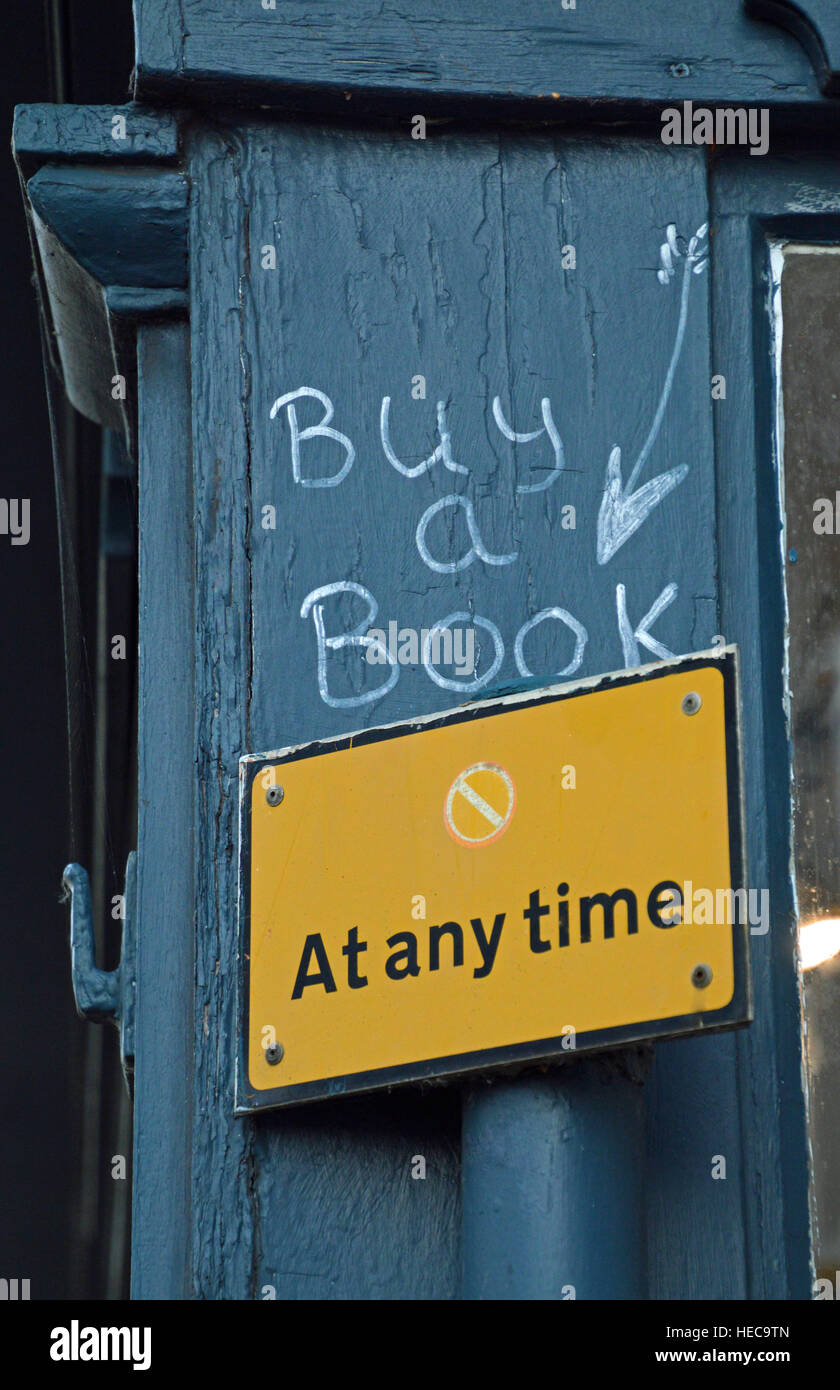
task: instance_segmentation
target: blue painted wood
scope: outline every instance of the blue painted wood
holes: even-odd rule
[[[420,666],[404,666],[392,692],[370,703],[313,718],[318,652],[312,616],[301,618],[301,603],[320,586],[350,579],[364,586],[381,608],[376,621],[421,629],[457,610],[472,610],[498,627],[505,654],[491,684],[519,679],[514,642],[523,623],[553,605],[567,610],[589,633],[582,662],[570,677],[619,669],[626,663],[617,614],[617,586],[623,584],[634,627],[672,581],[679,590],[653,633],[672,652],[703,649],[715,633],[712,517],[702,521],[712,468],[711,408],[708,395],[707,277],[690,277],[689,323],[670,410],[639,483],[686,462],[690,473],[605,566],[596,562],[597,521],[611,449],[621,446],[625,484],[656,415],[679,320],[682,271],[665,287],[656,276],[670,219],[690,237],[706,216],[704,165],[699,153],[633,144],[456,134],[426,144],[359,133],[337,145],[328,130],[304,129],[248,141],[238,174],[241,205],[247,210],[250,272],[242,314],[249,408],[252,508],[250,581],[255,647],[253,698],[261,717],[255,745],[269,747],[451,706],[473,691],[441,689]],[[304,385],[322,390],[335,406],[335,426],[352,438],[357,462],[339,487],[307,487],[294,483],[286,411],[269,419],[275,399]],[[435,573],[419,555],[415,532],[426,509],[457,492],[472,502],[477,527],[492,554],[519,558],[501,566],[476,561],[456,574]],[[393,444],[408,464],[427,458],[436,446],[436,401],[445,400],[455,457],[471,474],[457,476],[440,464],[412,481],[387,463],[380,437],[381,401],[390,396]],[[494,396],[519,432],[542,426],[540,401],[548,396],[566,450],[563,474],[544,492],[517,491],[550,480],[554,456],[547,438],[513,448],[493,421]],[[549,619],[526,638],[522,655],[533,672],[549,679],[572,664],[575,641],[566,627]],[[371,696],[383,683],[383,672],[350,649],[328,655],[330,697]],[[449,509],[426,530],[429,553],[438,564],[460,561],[470,542],[461,509]],[[365,616],[364,599],[325,601],[326,630],[333,636]],[[320,450],[301,444],[303,475],[335,472],[342,458],[339,446]],[[260,269],[260,246],[275,240],[278,272]],[[298,404],[301,425],[321,419],[317,402]],[[415,374],[426,376],[427,400],[411,399]],[[261,526],[265,505],[276,507],[278,530]],[[563,246],[576,248],[577,270],[563,270]],[[576,507],[576,530],[563,529],[563,506]],[[277,679],[293,650],[297,680]],[[632,359],[639,390],[625,389]],[[494,645],[484,633],[484,672]],[[383,188],[376,169],[391,173]]]
[[[136,435],[135,341],[135,322],[181,314],[186,309],[187,253],[187,185],[180,171],[165,166],[177,151],[177,135],[172,118],[164,119],[156,139],[151,118],[124,107],[127,140],[110,142],[125,147],[128,163],[110,161],[109,139],[103,108],[59,108],[42,106],[18,110],[15,152],[22,174],[35,168],[24,189],[37,250],[43,309],[50,321],[50,340],[55,340],[66,392],[78,411],[109,428],[122,429],[131,448]],[[113,386],[119,376],[126,381],[126,393],[114,395]],[[150,147],[152,164],[139,162],[146,148]],[[75,142],[80,157],[72,163],[69,153]],[[86,155],[99,162],[83,162]]]
[[[27,193],[33,209],[78,263],[101,285],[135,285],[158,289],[186,286],[186,222],[187,188],[182,173],[162,168],[46,164],[27,183]]]
[[[680,100],[769,103],[791,108],[820,106],[819,86],[806,52],[791,35],[746,16],[741,0],[709,0],[692,11],[689,23],[684,8],[668,0],[598,0],[597,5],[581,0],[572,9],[555,0],[520,0],[512,14],[491,0],[461,0],[456,13],[445,0],[424,0],[390,9],[372,0],[344,0],[328,6],[307,0],[281,0],[269,9],[254,0],[134,0],[137,45],[136,94],[143,101],[164,97],[186,102],[225,93],[283,106],[334,107],[346,115],[348,91],[355,108],[461,110],[470,101],[483,119],[502,105],[528,104],[536,116],[550,120],[565,103],[591,102],[670,104]]]
[[[132,103],[124,106],[60,106],[49,104],[23,104],[15,109],[13,127],[13,147],[16,159],[28,179],[41,164],[67,160],[73,163],[102,161],[128,163],[173,162],[177,159],[179,146],[177,117],[173,114],[147,110]],[[124,117],[125,136],[113,118]]]
[[[183,1298],[190,1293],[192,1098],[193,1050],[194,888],[192,876],[193,822],[197,793],[193,755],[193,678],[194,644],[192,494],[190,446],[189,335],[185,323],[141,327],[138,333],[138,374],[141,422],[139,465],[139,750],[136,966],[137,970],[134,1159],[133,1166],[132,1295],[136,1298]]]
[[[742,1135],[736,1036],[728,1034],[711,1037],[670,1041],[657,1046],[647,1089],[647,1146],[645,1164],[646,1227],[650,1297],[664,1299],[742,1299],[749,1296],[747,1272],[752,1238],[743,1191],[750,1178]],[[712,1177],[718,1155],[726,1160],[725,1179]]]
[[[745,680],[744,724],[746,748],[753,754],[745,763],[749,862],[753,881],[769,886],[773,916],[769,936],[755,939],[753,955],[756,1022],[737,1042],[744,1159],[744,1202],[749,1241],[748,1291],[752,1298],[810,1298],[812,1280],[807,1201],[808,1163],[801,1070],[802,1049],[800,1000],[794,963],[795,919],[791,882],[790,755],[785,719],[783,677],[785,619],[775,445],[767,237],[840,241],[840,180],[834,155],[813,151],[804,168],[800,150],[768,161],[760,178],[745,159],[730,155],[717,166],[713,190],[717,267],[714,288],[717,358],[730,386],[715,415],[720,487],[718,514],[721,547],[722,631],[740,643]]]
[[[258,257],[243,281],[243,220],[256,195],[249,176],[246,192],[226,138],[203,137],[193,155],[192,328],[197,340],[214,343],[216,351],[195,356],[193,397],[198,573],[197,765],[201,790],[197,849],[198,923],[196,982],[196,1141],[193,1164],[193,1287],[199,1296],[306,1298],[376,1297],[451,1298],[458,1292],[458,1098],[454,1093],[395,1096],[392,1101],[345,1101],[245,1122],[232,1116],[236,973],[235,917],[238,759],[241,753],[293,733],[292,671],[309,643],[302,621],[280,663],[261,631],[251,643],[251,625],[264,599],[252,602],[252,518],[262,483],[252,492],[252,468],[277,476],[275,447],[254,444],[255,421],[240,392],[262,389],[250,376],[240,383],[235,364],[251,360],[247,339],[258,326],[243,304],[261,283]],[[278,539],[270,604],[274,609],[285,556],[296,543],[296,527],[287,521]],[[275,685],[288,710],[276,723],[252,688],[258,679],[261,690]],[[311,684],[301,697],[312,736],[327,727]],[[411,1180],[411,1159],[417,1153],[426,1159],[427,1179]],[[308,543],[324,546],[314,530]]]
[[[720,567],[722,635],[739,645],[742,669],[747,856],[750,884],[770,890],[771,932],[751,939],[756,1020],[748,1030],[701,1050],[696,1042],[675,1042],[657,1048],[654,1083],[662,1086],[650,1150],[652,1188],[662,1209],[662,1227],[651,1252],[652,1291],[668,1298],[686,1287],[684,1274],[667,1256],[705,1216],[696,1199],[701,1155],[683,1144],[685,1106],[705,1105],[714,1118],[708,1132],[716,1153],[727,1157],[727,1180],[715,1184],[718,1203],[732,1203],[734,1175],[745,1240],[742,1253],[728,1245],[726,1260],[715,1256],[713,1240],[704,1243],[706,1262],[686,1266],[692,1296],[808,1299],[811,1291],[807,1140],[802,1081],[802,1022],[795,964],[795,918],[791,883],[790,756],[783,702],[784,623],[769,301],[767,236],[840,240],[840,189],[835,160],[814,150],[804,166],[800,146],[758,162],[731,151],[716,157],[712,181],[713,285],[713,371],[725,373],[728,396],[715,404],[716,514]],[[687,1069],[686,1049],[694,1054]]]
[[[745,0],[747,13],[779,24],[789,29],[804,46],[818,75],[822,89],[826,95],[836,96],[840,91],[840,10],[834,0]]]
[[[232,1004],[236,756],[244,750],[273,747],[448,706],[458,698],[409,667],[384,699],[348,710],[320,700],[314,627],[300,607],[318,586],[350,579],[377,597],[382,620],[420,627],[460,608],[491,618],[503,634],[506,652],[495,682],[518,678],[512,641],[521,624],[550,604],[566,606],[589,630],[582,676],[623,665],[615,588],[623,582],[636,623],[672,580],[679,592],[655,625],[655,636],[675,652],[707,648],[717,630],[708,283],[703,273],[690,280],[686,343],[646,478],[687,460],[690,473],[606,565],[596,562],[597,518],[611,449],[622,445],[625,481],[653,419],[675,341],[681,280],[656,277],[668,223],[691,235],[706,218],[705,166],[700,153],[622,141],[452,134],[420,146],[368,131],[337,141],[328,129],[256,127],[198,141],[192,154],[194,341],[215,343],[218,358],[197,360],[194,397],[203,661],[199,682],[199,764],[212,798],[204,811],[196,877],[202,893],[197,1019],[214,1043],[201,1045],[195,1109],[205,1140],[196,1151],[194,1278],[201,1293],[349,1296],[452,1296],[458,1264],[457,1167],[422,1126],[420,1097],[400,1098],[400,1129],[411,1114],[412,1152],[423,1152],[445,1179],[422,1210],[409,1208],[405,1143],[394,1142],[393,1099],[367,1102],[235,1123],[229,1117],[234,1021]],[[661,1182],[647,1185],[647,1236],[657,1260],[649,1286],[675,1294],[744,1293],[746,1256],[740,1183],[714,1184],[710,1160],[724,1145],[738,1172],[740,1139],[732,1039],[703,1039],[655,1068],[649,1124]],[[522,1079],[510,1106],[494,1085],[472,1099],[463,1120],[475,1197],[464,1188],[466,1293],[505,1284],[478,1194],[492,1189],[494,1161],[482,1135],[515,1149],[521,1109],[545,1113],[541,1086]],[[352,437],[357,461],[338,488],[307,488],[294,481],[287,420],[269,412],[277,398],[304,385],[324,391],[335,405],[334,427]],[[493,553],[519,552],[517,563],[439,575],[421,562],[414,535],[423,509],[464,487]],[[540,399],[550,395],[566,447],[568,470],[552,489],[527,495],[515,490],[546,478],[547,460],[503,440],[489,406],[497,392],[520,432],[540,423]],[[436,447],[434,401],[447,400],[454,455],[473,472],[457,479],[441,465],[411,481],[385,460],[379,435],[380,405],[384,394],[393,398],[394,441],[412,465]],[[635,1090],[606,1111],[582,1084],[574,1111],[602,1145],[601,1184],[613,1181],[606,1157],[638,1143]],[[383,676],[347,651],[329,654],[329,694],[345,698],[372,692]],[[528,661],[547,679],[570,659],[569,643],[549,623],[528,639]],[[602,1291],[644,1285],[635,1237],[616,1247],[638,1255],[600,1273]],[[329,476],[344,456],[335,442],[314,453],[301,444],[302,476]],[[330,633],[346,631],[366,613],[357,595],[354,609],[325,608]],[[454,525],[434,533],[436,554],[463,555],[465,531]],[[555,1286],[566,1251],[549,1266],[537,1257],[527,1276]],[[687,1179],[692,1194],[687,1223],[673,1209],[674,1186]],[[427,400],[411,401],[411,382],[418,371],[427,376]],[[561,505],[574,501],[578,530],[562,531]],[[277,271],[261,268],[264,245],[277,246]],[[562,246],[577,248],[576,272],[563,271]],[[276,530],[262,526],[266,505],[276,508]],[[678,1135],[669,1121],[677,1097],[682,1104]],[[322,417],[305,401],[300,426]],[[515,1267],[526,1281],[525,1239]],[[224,1238],[210,1217],[225,1209]]]

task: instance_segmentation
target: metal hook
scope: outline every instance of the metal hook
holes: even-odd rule
[[[78,1012],[86,1019],[97,1022],[118,1021],[120,998],[120,969],[109,972],[99,969],[96,963],[91,896],[88,874],[79,863],[71,863],[64,869],[63,882],[71,897],[71,966],[73,991]]]

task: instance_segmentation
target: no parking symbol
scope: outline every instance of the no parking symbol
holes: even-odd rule
[[[506,770],[498,764],[484,762],[474,764],[457,775],[448,792],[444,810],[444,819],[447,830],[457,842],[469,847],[485,846],[498,839],[510,824],[516,804],[516,794],[514,782]]]

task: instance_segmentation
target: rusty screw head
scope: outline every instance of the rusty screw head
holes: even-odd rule
[[[284,790],[282,786],[274,785],[267,789],[266,794],[266,800],[269,805],[274,806],[278,806],[284,800]]]
[[[696,965],[692,971],[691,978],[693,985],[698,989],[707,987],[710,983],[712,979],[712,969],[706,964],[701,963]]]
[[[701,707],[702,703],[701,696],[696,692],[688,692],[683,698],[681,702],[681,708],[683,713],[690,716],[696,714]]]
[[[265,1058],[269,1065],[276,1065],[283,1059],[284,1051],[282,1044],[278,1043],[269,1044],[265,1049]]]

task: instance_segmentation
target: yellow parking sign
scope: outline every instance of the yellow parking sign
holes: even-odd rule
[[[406,1082],[554,1059],[636,1040],[735,1026],[750,1019],[747,965],[749,920],[742,862],[736,652],[731,648],[573,685],[521,692],[429,717],[241,760],[241,978],[237,1109],[247,1111]]]

